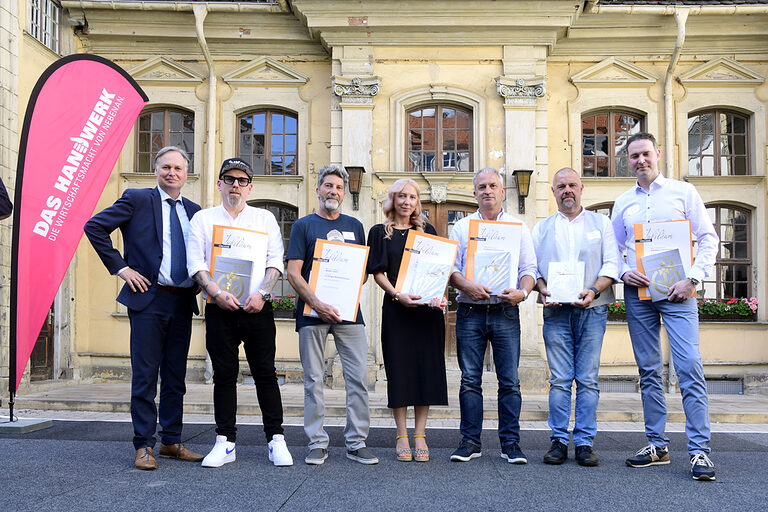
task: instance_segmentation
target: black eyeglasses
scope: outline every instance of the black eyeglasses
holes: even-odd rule
[[[225,175],[220,178],[225,184],[229,185],[233,185],[237,181],[240,187],[244,187],[251,183],[251,178],[245,177],[236,177],[229,175]]]

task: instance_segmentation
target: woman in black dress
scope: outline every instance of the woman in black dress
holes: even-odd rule
[[[382,208],[387,220],[372,227],[367,238],[371,248],[368,263],[368,271],[384,292],[381,340],[387,377],[388,407],[392,409],[397,428],[396,453],[399,461],[415,460],[424,462],[430,459],[425,433],[429,405],[448,405],[444,352],[445,332],[443,313],[445,297],[432,297],[428,306],[415,302],[422,297],[396,292],[395,287],[408,233],[412,229],[436,235],[435,228],[423,220],[417,182],[410,179],[400,179],[393,184]],[[415,419],[414,441],[415,455],[411,451],[407,434],[406,415],[408,405],[414,407]]]

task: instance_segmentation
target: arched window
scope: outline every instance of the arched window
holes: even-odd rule
[[[291,229],[293,224],[298,218],[298,209],[294,207],[280,203],[268,201],[255,201],[249,204],[255,207],[267,209],[274,214],[280,229],[284,244],[284,251],[287,253]],[[286,296],[291,295],[296,296],[296,293],[288,281],[284,271],[283,274],[275,286],[272,292],[273,296]]]
[[[723,204],[707,205],[707,210],[714,225],[720,240],[714,275],[704,280],[704,286],[705,298],[724,299],[750,297],[752,293],[751,284],[752,267],[751,246],[751,216],[748,210],[732,205]]]
[[[172,108],[152,109],[141,113],[137,122],[137,137],[135,171],[149,173],[154,172],[153,159],[157,151],[168,145],[172,145],[180,147],[186,151],[190,158],[189,173],[194,173],[194,114],[188,111]]]
[[[748,136],[749,120],[747,116],[736,112],[716,109],[693,113],[688,119],[688,174],[698,176],[733,175],[747,175],[751,173],[750,169]]]
[[[643,131],[644,119],[638,115],[630,112],[614,110],[606,110],[582,115],[582,176],[589,177],[626,177],[631,176],[627,161],[626,141],[630,135]]]
[[[297,115],[292,113],[278,110],[268,109],[248,112],[238,116],[239,135],[237,149],[238,156],[249,163],[256,175],[297,175],[298,164],[297,159]]]
[[[456,171],[465,172],[472,172],[472,111],[452,105],[433,104],[416,108],[408,111],[408,146],[406,168],[408,172]]]

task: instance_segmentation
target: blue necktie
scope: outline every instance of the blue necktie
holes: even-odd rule
[[[171,205],[170,214],[171,250],[171,278],[175,285],[179,285],[187,279],[186,251],[183,232],[176,208],[177,201],[171,198],[165,199]]]

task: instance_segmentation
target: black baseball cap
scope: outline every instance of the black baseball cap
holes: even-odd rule
[[[224,160],[220,169],[219,178],[227,171],[236,169],[241,170],[245,172],[249,178],[253,178],[253,173],[251,168],[249,164],[245,161],[239,158],[229,158]]]

